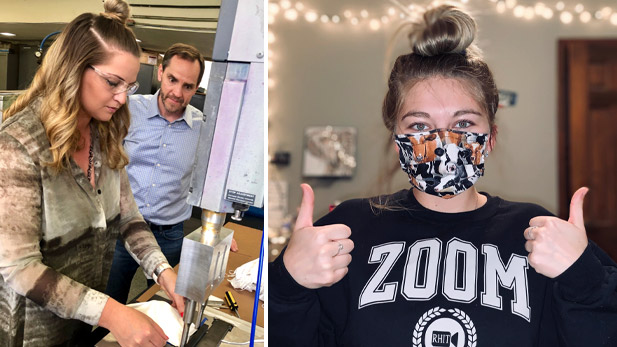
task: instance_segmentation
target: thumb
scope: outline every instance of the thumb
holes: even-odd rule
[[[301,229],[307,227],[312,227],[313,225],[314,194],[312,189],[310,185],[306,184],[301,184],[301,188],[303,192],[303,196],[301,204],[296,222],[295,230]]]
[[[570,212],[568,222],[569,222],[582,229],[584,229],[583,206],[584,198],[589,190],[587,187],[580,188],[573,194],[570,205]]]

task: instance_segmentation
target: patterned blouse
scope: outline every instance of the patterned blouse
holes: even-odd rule
[[[129,252],[139,261],[147,274],[152,274],[157,265],[166,261],[136,206],[125,169],[113,170],[108,167],[99,146],[98,136],[94,136],[94,162],[96,188],[92,187],[81,168],[71,159],[70,168],[57,174],[44,162],[51,162],[50,144],[38,114],[40,99],[4,122],[0,128],[0,346],[46,346],[75,343],[70,341],[78,330],[83,328],[83,323],[97,325],[103,309],[109,297],[103,293],[109,275],[116,238],[121,235]]]

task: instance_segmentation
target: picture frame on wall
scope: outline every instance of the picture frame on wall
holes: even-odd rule
[[[355,171],[356,165],[356,147],[357,129],[354,127],[336,126],[312,126],[306,128],[304,135],[303,164],[302,175],[305,177],[330,177],[337,178],[352,177]]]

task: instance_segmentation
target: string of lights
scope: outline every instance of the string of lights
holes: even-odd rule
[[[337,14],[326,14],[310,8],[300,1],[294,2],[290,0],[281,0],[277,2],[269,2],[268,21],[270,25],[275,24],[281,16],[284,20],[291,21],[304,20],[310,23],[318,23],[330,25],[339,25],[348,23],[354,26],[365,25],[371,30],[375,31],[379,30],[389,23],[397,19],[410,19],[421,14],[426,8],[415,4],[405,5],[396,0],[391,0],[392,6],[388,7],[383,13],[371,13],[366,9],[362,9],[353,11],[349,9]],[[518,0],[484,0],[494,5],[496,12],[500,14],[510,14],[517,18],[528,20],[538,18],[546,20],[557,18],[564,24],[569,24],[577,20],[585,24],[594,21],[605,21],[617,26],[617,13],[609,6],[595,9],[587,8],[583,3],[567,4],[563,1],[559,1],[553,4],[538,2],[532,5],[519,4]],[[466,4],[470,0],[460,0],[461,4]],[[435,1],[431,5],[437,5],[440,1]]]

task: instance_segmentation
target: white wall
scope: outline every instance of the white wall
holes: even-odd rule
[[[302,17],[292,23],[279,14],[269,28],[276,40],[270,45],[272,68],[269,72],[275,86],[269,89],[269,153],[279,150],[291,151],[292,157],[291,165],[282,169],[269,165],[270,180],[281,179],[289,182],[289,209],[294,212],[302,197],[298,186],[303,180],[301,176],[303,135],[305,126],[318,125],[357,126],[358,132],[357,172],[352,179],[311,179],[306,181],[314,186],[316,197],[315,216],[323,215],[331,201],[366,196],[375,192],[370,190],[383,166],[383,146],[387,136],[380,119],[381,102],[385,92],[384,62],[387,42],[392,32],[392,25],[375,33],[366,26],[354,27],[349,24],[329,25],[306,22]],[[518,92],[518,104],[512,108],[501,109],[497,114],[499,133],[496,150],[488,157],[486,174],[478,183],[480,190],[512,200],[536,202],[556,214],[558,209],[557,66],[557,41],[564,38],[596,38],[617,37],[617,27],[605,21],[582,24],[577,20],[569,25],[562,24],[558,18],[528,20],[516,18],[510,13],[498,14],[492,1],[470,0],[468,7],[477,19],[480,30],[478,43],[494,73],[498,88]],[[348,8],[357,13],[364,7],[372,14],[385,14],[390,3],[365,0],[344,1],[304,0],[303,5],[320,13],[339,14]],[[395,175],[398,188],[409,187],[406,175],[401,171]],[[395,56],[407,52],[403,47],[404,37],[400,37]],[[602,2],[582,2],[590,9],[599,9]]]

